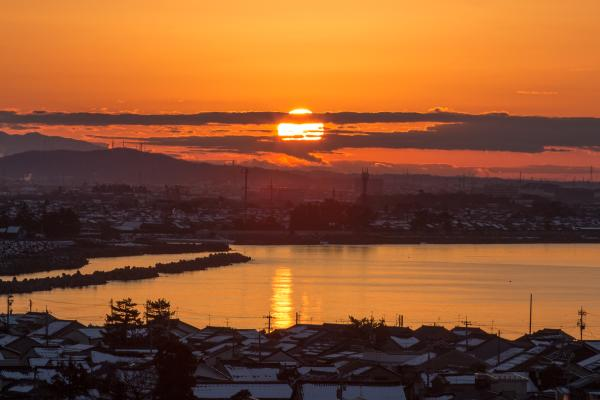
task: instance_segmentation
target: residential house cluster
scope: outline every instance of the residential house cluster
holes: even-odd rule
[[[196,361],[194,395],[197,399],[326,400],[397,400],[412,399],[435,400],[484,399],[598,399],[600,395],[600,341],[579,341],[559,329],[545,329],[513,339],[507,339],[475,327],[464,327],[422,326],[417,328],[347,324],[299,324],[272,332],[211,326],[198,328],[178,320],[171,320],[169,332],[190,349]],[[104,380],[113,375],[127,382],[127,387],[140,398],[148,397],[156,377],[153,360],[156,350],[149,344],[112,348],[104,343],[103,327],[87,326],[73,320],[60,320],[47,313],[30,312],[1,317],[3,327],[8,321],[8,331],[0,335],[0,397],[4,399],[32,399],[41,397],[45,389],[64,374],[65,366],[75,365],[89,375]],[[83,399],[109,399],[101,387],[90,387]]]

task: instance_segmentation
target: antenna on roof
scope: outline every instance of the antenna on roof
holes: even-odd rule
[[[532,293],[530,293],[529,312],[529,335],[533,334],[532,333],[532,316],[533,302],[533,298]]]

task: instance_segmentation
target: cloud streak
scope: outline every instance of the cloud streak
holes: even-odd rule
[[[270,153],[282,153],[312,161],[318,162],[319,158],[314,154],[335,152],[344,149],[363,148],[451,150],[499,151],[529,153],[540,153],[546,151],[560,151],[565,148],[579,148],[595,151],[600,150],[600,120],[596,119],[574,118],[508,117],[506,118],[476,119],[462,122],[442,124],[423,130],[404,132],[351,132],[346,130],[327,134],[322,141],[285,143],[272,136],[198,136],[127,138],[134,140],[141,140],[150,145],[165,146],[181,146],[192,147],[209,151],[222,151],[251,154]]]
[[[0,111],[0,123],[9,124],[77,125],[99,126],[118,125],[196,125],[219,124],[269,124],[278,123],[284,120],[295,121],[317,120],[321,122],[339,124],[362,123],[443,122],[459,122],[481,120],[492,120],[510,118],[508,114],[497,113],[483,114],[471,114],[436,111],[424,113],[410,112],[374,112],[370,113],[352,112],[318,113],[306,115],[292,115],[282,112],[209,112],[193,114],[144,114],[122,113],[111,114],[107,113],[71,113],[38,111],[24,114],[11,111]]]
[[[26,114],[5,111],[0,113],[0,123],[8,124],[69,125],[151,125],[262,124],[273,124],[283,120],[304,122],[309,119],[340,126],[329,131],[322,141],[283,143],[274,136],[229,135],[226,130],[210,136],[139,137],[123,138],[157,146],[182,146],[208,152],[230,152],[244,154],[282,153],[313,162],[320,162],[319,153],[330,153],[344,149],[361,148],[500,151],[531,153],[540,153],[546,151],[559,151],[565,148],[578,148],[593,151],[600,151],[600,118],[573,118],[530,116],[513,116],[501,113],[483,114],[469,114],[437,111],[425,113],[393,112],[360,113],[352,112],[327,113],[290,117],[287,113],[269,112],[250,112],[236,113],[218,112],[194,114],[147,115],[129,114],[59,113],[41,112]],[[406,132],[375,132],[363,130],[359,124],[378,123],[402,123],[407,122],[429,122],[438,124],[423,130],[413,130]],[[118,139],[114,137],[101,137],[105,139]]]

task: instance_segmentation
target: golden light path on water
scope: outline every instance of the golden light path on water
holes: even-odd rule
[[[321,140],[324,134],[324,124],[320,122],[307,122],[301,123],[287,122],[283,122],[278,125],[278,136],[284,141],[316,141]],[[289,111],[289,114],[293,116],[296,115],[309,115],[313,113],[309,110],[304,108],[300,108]]]
[[[293,325],[296,311],[301,314],[301,321],[311,323],[347,321],[349,315],[384,317],[391,324],[402,313],[406,324],[414,328],[424,323],[436,323],[451,327],[467,316],[475,324],[485,329],[501,329],[503,336],[516,338],[528,329],[529,293],[534,295],[534,328],[555,327],[577,335],[577,310],[582,306],[589,311],[586,337],[600,337],[600,297],[597,292],[600,285],[600,244],[555,244],[431,245],[391,245],[257,246],[235,245],[234,250],[251,256],[253,260],[249,263],[130,282],[115,282],[93,287],[66,289],[15,295],[14,313],[27,311],[31,298],[34,310],[44,310],[45,306],[58,317],[79,320],[84,323],[102,323],[110,300],[130,297],[139,304],[158,297],[168,298],[180,319],[198,326],[217,325],[264,329],[267,325],[264,316],[271,312],[274,328]],[[206,253],[193,253],[92,259],[80,272],[86,273],[126,266],[143,266],[198,257]],[[54,271],[36,276],[57,276],[64,271]]]
[[[275,272],[272,283],[272,290],[271,305],[272,315],[274,318],[274,328],[286,328],[294,323],[294,310],[292,297],[293,291],[292,273],[290,268],[286,267],[280,267],[275,270]]]

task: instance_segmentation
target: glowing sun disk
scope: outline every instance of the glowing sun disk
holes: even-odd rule
[[[312,114],[312,111],[308,109],[304,108],[297,108],[290,111],[289,114],[294,115],[301,115]]]

